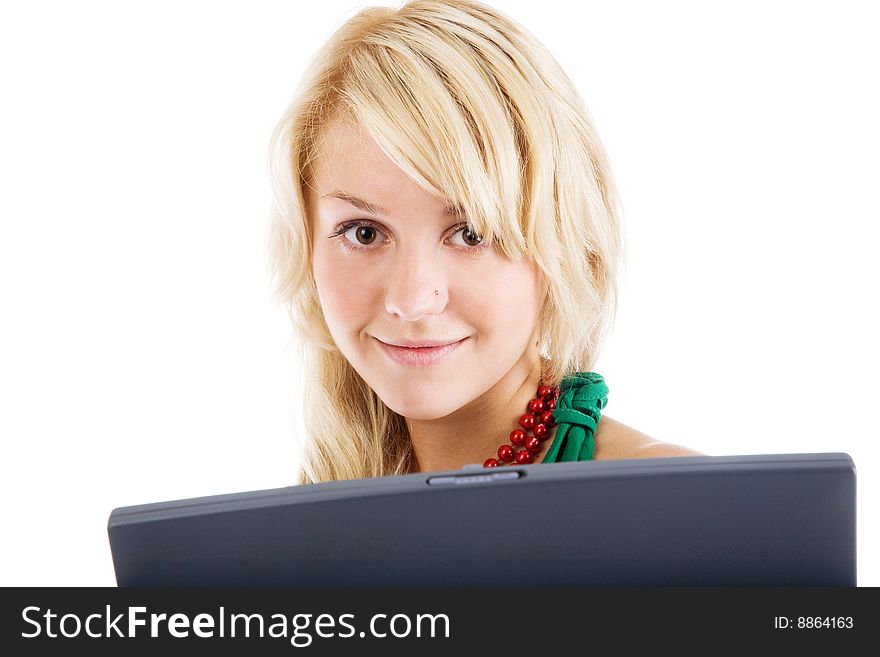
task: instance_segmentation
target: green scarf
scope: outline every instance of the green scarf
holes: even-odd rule
[[[607,404],[608,389],[602,376],[593,372],[582,372],[566,377],[560,385],[560,393],[553,413],[556,426],[555,439],[541,463],[592,460],[594,451],[594,435],[600,419],[601,411]]]

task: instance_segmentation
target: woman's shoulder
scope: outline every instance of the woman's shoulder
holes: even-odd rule
[[[605,460],[660,457],[695,456],[703,456],[704,454],[680,445],[661,441],[611,418],[601,413],[607,402],[608,388],[601,374],[594,372],[576,372],[564,378],[560,386],[560,404],[563,409],[572,408],[579,412],[588,414],[599,422],[595,425],[593,456],[593,460]]]
[[[639,458],[690,456],[703,456],[704,454],[683,446],[657,440],[637,430],[607,416],[603,415],[598,424],[594,438],[595,442],[594,455],[594,460],[607,460]]]

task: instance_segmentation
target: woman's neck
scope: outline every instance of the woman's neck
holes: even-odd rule
[[[542,376],[542,362],[540,358],[531,361],[520,361],[490,389],[485,393],[446,417],[432,420],[406,420],[415,453],[417,470],[423,472],[459,469],[468,464],[482,464],[488,458],[497,456],[496,452],[501,445],[508,442],[509,433],[518,426],[519,419],[526,411],[528,403],[534,396]],[[539,462],[552,440],[545,440],[542,451],[536,455],[535,462]]]

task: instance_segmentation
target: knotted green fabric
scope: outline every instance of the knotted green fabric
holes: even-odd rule
[[[606,406],[608,389],[602,376],[593,372],[580,372],[565,378],[560,385],[560,393],[553,414],[556,426],[555,439],[541,463],[592,460],[595,446],[594,435],[600,419],[602,409]]]

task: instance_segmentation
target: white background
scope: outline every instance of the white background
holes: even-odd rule
[[[334,27],[356,11],[354,2],[3,2],[0,9],[0,403],[3,585],[114,585],[106,521],[114,506],[275,487],[293,483],[299,388],[284,312],[271,303],[263,242],[270,194],[265,165],[268,136],[290,99],[307,60]],[[493,4],[526,26],[557,56],[583,94],[609,153],[625,209],[629,255],[618,322],[597,367],[611,387],[606,413],[649,434],[712,454],[847,452],[858,466],[858,584],[880,586],[880,553],[877,311],[880,129],[878,24],[867,2],[582,2],[498,2]]]

